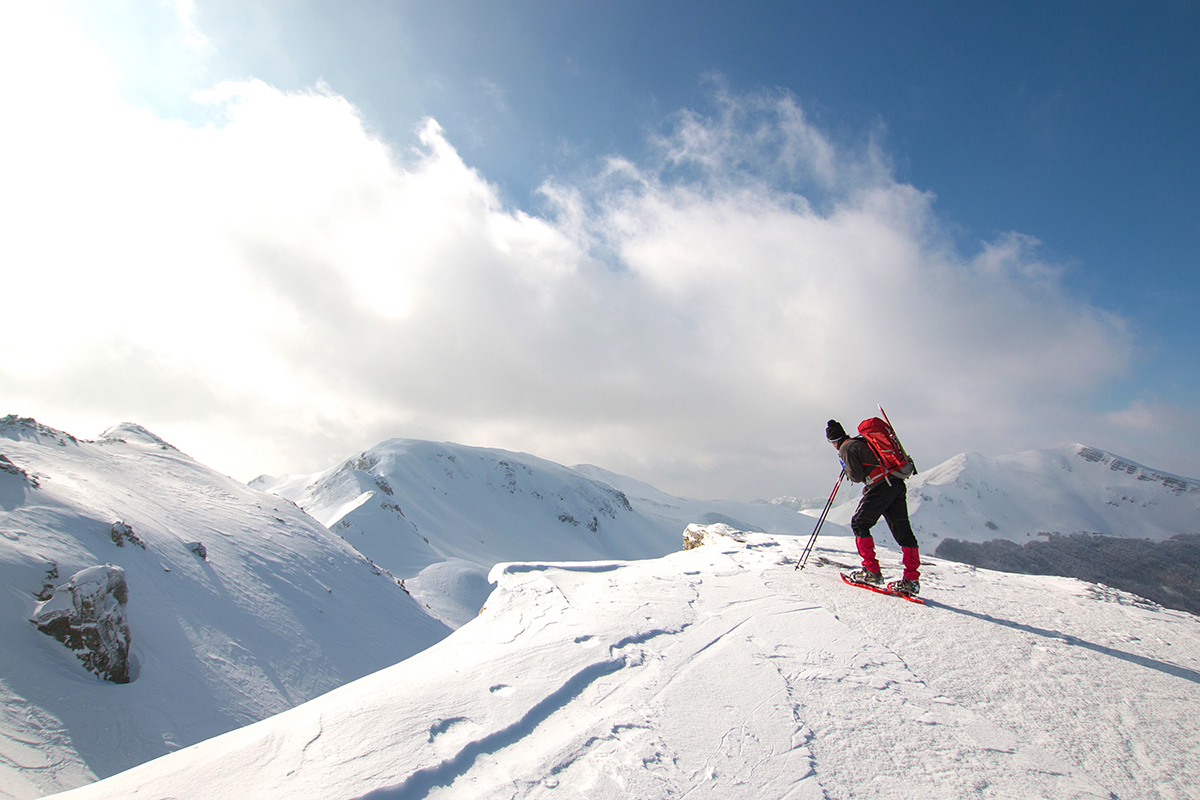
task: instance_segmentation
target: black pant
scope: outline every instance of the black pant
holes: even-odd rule
[[[865,491],[851,521],[851,527],[856,537],[871,537],[870,529],[878,522],[881,515],[885,519],[897,543],[902,547],[918,547],[909,519],[906,498],[906,487],[903,480],[892,477],[889,482],[881,481]]]

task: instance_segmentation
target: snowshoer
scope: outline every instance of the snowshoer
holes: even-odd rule
[[[883,516],[902,552],[903,578],[888,584],[889,589],[914,595],[919,593],[920,560],[917,541],[910,523],[907,506],[905,481],[895,474],[869,483],[868,478],[881,461],[863,437],[849,437],[840,423],[835,420],[828,420],[826,438],[839,453],[847,477],[853,482],[866,484],[859,504],[851,520],[851,526],[862,562],[862,569],[851,573],[849,577],[856,582],[880,586],[884,583],[870,530]]]

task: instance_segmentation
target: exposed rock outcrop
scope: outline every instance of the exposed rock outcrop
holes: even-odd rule
[[[24,469],[20,467],[10,460],[7,456],[0,454],[0,472],[16,476],[35,488],[39,488],[39,484],[36,476],[32,476]]]
[[[132,527],[123,521],[119,520],[112,524],[111,529],[111,537],[114,543],[119,547],[123,547],[126,542],[139,547],[144,550],[146,546],[143,540],[137,536]]]
[[[38,605],[31,620],[42,632],[58,640],[77,655],[87,669],[103,679],[116,683],[127,683],[131,680],[129,655],[132,638],[127,619],[128,589],[124,572],[120,567],[107,564],[87,568],[73,575],[69,581],[55,589],[51,597]]]
[[[683,535],[683,550],[689,550],[706,544],[719,543],[723,539],[731,539],[737,542],[745,542],[746,537],[744,532],[722,523],[703,525],[693,523],[688,525]]]

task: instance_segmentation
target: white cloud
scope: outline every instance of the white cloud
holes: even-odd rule
[[[589,183],[546,185],[549,213],[539,216],[505,207],[484,177],[464,164],[444,131],[429,119],[415,151],[397,154],[368,132],[354,107],[327,87],[289,94],[257,81],[220,84],[194,99],[211,107],[211,124],[191,127],[129,107],[105,81],[102,58],[57,34],[22,57],[52,61],[70,49],[77,60],[10,99],[1,155],[7,336],[0,345],[0,393],[21,412],[86,436],[122,418],[139,421],[208,463],[247,479],[257,472],[310,471],[388,436],[435,438],[523,450],[567,463],[590,461],[690,495],[823,494],[837,467],[821,436],[828,416],[851,424],[883,402],[926,467],[963,449],[1001,452],[1056,444],[1103,418],[1082,409],[1098,388],[1125,369],[1134,345],[1120,320],[1070,295],[1029,237],[1012,233],[963,256],[942,232],[930,196],[893,180],[874,142],[852,151],[831,142],[787,95],[737,97],[720,89],[716,116],[683,113],[660,141],[660,161],[639,165],[617,157]],[[1141,442],[1163,433],[1131,425]],[[84,99],[86,117],[62,103]]]
[[[199,50],[208,50],[213,46],[205,34],[200,29],[195,20],[196,9],[194,0],[175,0],[174,8],[180,31],[179,40],[188,47]]]

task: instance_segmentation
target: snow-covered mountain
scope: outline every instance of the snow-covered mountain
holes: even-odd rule
[[[563,467],[522,453],[393,439],[314,476],[257,479],[252,489],[212,472],[136,425],[121,425],[90,442],[11,416],[0,423],[0,643],[0,797],[34,797],[170,754],[71,794],[78,797],[173,796],[438,797],[647,796],[742,797],[885,797],[919,786],[924,796],[1184,797],[1196,793],[1200,759],[1195,754],[1200,637],[1196,619],[1106,586],[1069,579],[1003,575],[928,556],[941,541],[1037,540],[1040,533],[1096,532],[1160,541],[1196,530],[1200,482],[1163,474],[1081,445],[993,459],[962,455],[911,480],[909,499],[925,555],[924,608],[843,586],[835,568],[855,561],[847,523],[857,498],[847,491],[831,515],[808,571],[791,568],[819,513],[812,502],[744,503],[683,499],[594,466]],[[35,617],[48,630],[79,605],[99,607],[112,649],[121,651],[123,625],[132,630],[128,684],[101,682],[79,657],[29,623]],[[678,553],[689,523],[709,525],[718,544]],[[883,551],[885,570],[898,572],[897,555]]]
[[[88,442],[24,418],[0,418],[0,729],[0,797],[26,798],[79,785],[269,716],[422,651],[451,632],[431,617],[390,577],[342,540],[290,503],[217,474],[136,425],[121,425]],[[120,685],[97,678],[74,652],[30,624],[37,611],[70,610],[73,598],[95,602],[81,587],[108,585],[120,589],[103,600],[132,632],[127,662],[130,682]],[[76,639],[89,637],[85,622]]]
[[[909,513],[919,539],[933,547],[941,539],[950,538],[973,542],[1007,539],[1023,544],[1027,539],[1048,534],[1095,533],[1111,536],[1161,541],[1181,533],[1200,533],[1200,481],[1159,472],[1105,452],[1078,444],[991,458],[975,453],[959,455],[908,480]],[[852,496],[829,512],[829,520],[848,524],[858,499]]]
[[[654,558],[679,549],[684,528],[691,523],[724,523],[751,530],[797,534],[810,528],[812,521],[785,507],[724,501],[697,501],[669,496],[648,485],[593,466],[567,467],[529,455],[495,449],[394,438],[315,475],[258,478],[250,485],[292,500],[375,562],[404,580],[408,589],[440,618],[455,627],[473,618],[492,589],[485,576],[495,563],[506,561],[568,561]]]
[[[412,798],[712,798],[722,800],[849,798],[1180,798],[1200,796],[1200,629],[1195,617],[1073,579],[1008,575],[935,560],[924,567],[925,606],[845,586],[837,577],[838,565],[854,558],[851,538],[825,535],[809,568],[793,569],[802,539],[725,531],[699,548],[639,562],[498,565],[491,574],[498,586],[481,615],[418,656],[269,719],[64,795],[71,800],[240,797],[398,800]],[[898,570],[898,557],[883,553],[885,569]]]

